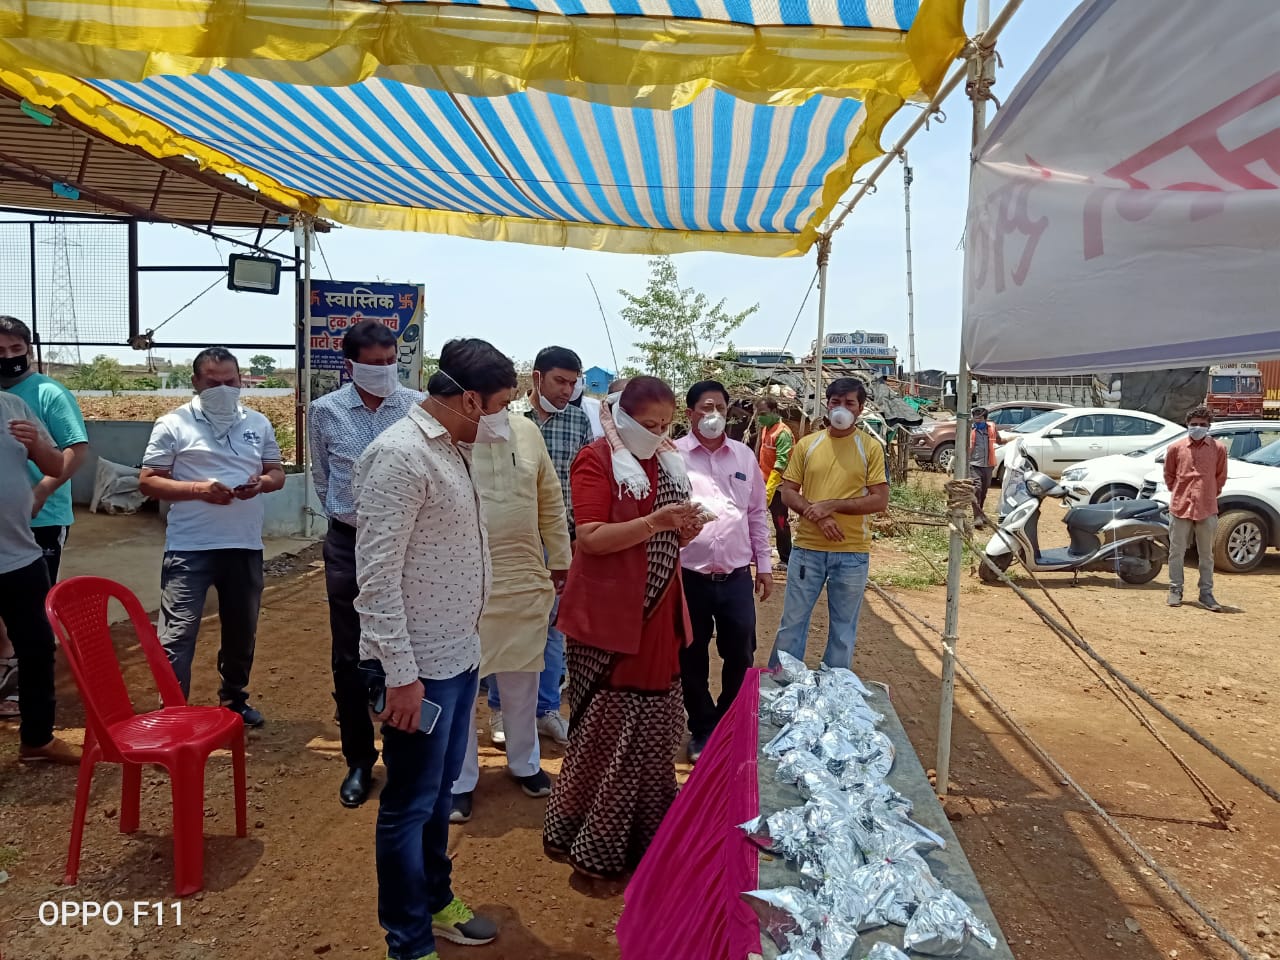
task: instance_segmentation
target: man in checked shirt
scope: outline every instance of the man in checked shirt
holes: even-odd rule
[[[343,755],[349,769],[338,791],[343,807],[359,807],[367,798],[372,782],[372,769],[378,756],[368,707],[367,686],[359,667],[360,620],[354,606],[357,593],[355,550],[356,509],[352,487],[353,464],[380,433],[404,417],[410,407],[422,401],[422,394],[398,384],[397,336],[378,320],[365,320],[350,328],[343,339],[343,352],[350,382],[312,402],[307,418],[315,489],[329,519],[323,548],[332,640],[331,663]]]

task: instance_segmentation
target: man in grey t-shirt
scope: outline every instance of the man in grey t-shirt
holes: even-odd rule
[[[22,680],[19,691],[21,717],[19,759],[24,762],[47,761],[75,766],[80,760],[80,750],[54,737],[54,638],[44,612],[44,602],[50,587],[47,568],[30,526],[33,497],[27,463],[29,459],[47,476],[59,476],[63,467],[62,456],[30,407],[16,396],[0,392],[0,616],[14,644]]]

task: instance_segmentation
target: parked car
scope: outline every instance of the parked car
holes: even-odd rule
[[[1175,436],[1186,429],[1157,416],[1137,411],[1108,408],[1071,408],[1046,412],[1020,425],[1014,432],[1022,437],[1024,450],[1033,468],[1056,479],[1067,469],[1084,461],[1113,454],[1125,454]],[[1003,447],[997,450],[997,474],[1003,473]]]
[[[1065,470],[1060,479],[1077,502],[1097,504],[1136,498],[1147,474],[1163,463],[1165,451],[1170,443],[1186,435],[1185,429],[1178,433],[1161,439],[1138,450],[1123,454],[1113,454],[1089,460]],[[1265,420],[1219,421],[1211,426],[1210,435],[1225,443],[1230,457],[1241,458],[1280,438],[1280,422]]]
[[[930,420],[911,430],[911,453],[919,465],[926,465],[945,473],[950,471],[955,446],[956,420]],[[1066,408],[1067,404],[1027,400],[994,404],[988,407],[988,421],[994,425],[998,431],[1008,431],[1046,411]]]
[[[1239,459],[1229,459],[1227,481],[1218,501],[1219,519],[1214,545],[1214,563],[1216,568],[1225,572],[1242,573],[1254,570],[1261,564],[1268,548],[1280,548],[1280,439]],[[1146,476],[1139,496],[1168,504],[1172,498],[1165,484],[1162,466]]]

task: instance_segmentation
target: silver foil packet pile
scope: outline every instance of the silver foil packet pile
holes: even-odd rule
[[[907,925],[903,940],[907,949],[933,956],[956,956],[962,952],[972,937],[990,948],[995,948],[997,940],[982,921],[978,919],[969,906],[952,891],[944,889],[920,904]]]

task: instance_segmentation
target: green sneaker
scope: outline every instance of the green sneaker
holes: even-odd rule
[[[473,946],[483,945],[492,942],[497,936],[497,925],[489,920],[475,915],[460,898],[455,898],[449,905],[433,915],[433,923],[432,927],[434,935],[455,944]]]

